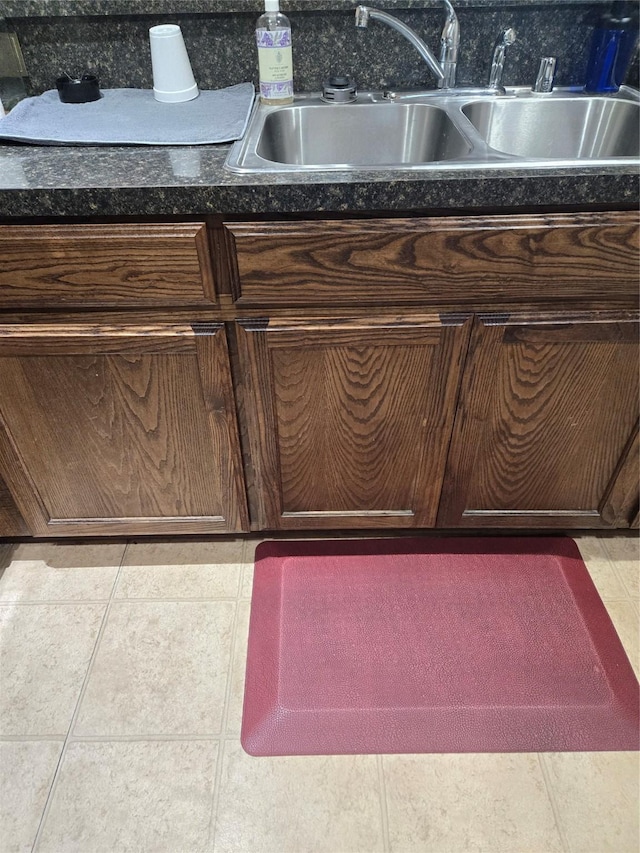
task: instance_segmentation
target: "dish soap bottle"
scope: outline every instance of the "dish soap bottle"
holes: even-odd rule
[[[293,103],[293,76],[291,27],[288,18],[279,12],[279,0],[265,0],[265,12],[258,20],[256,26],[256,40],[258,52],[259,68],[260,98],[262,103],[270,105],[280,105]]]

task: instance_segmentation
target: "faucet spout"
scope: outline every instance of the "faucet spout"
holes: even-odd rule
[[[388,25],[406,38],[419,53],[437,79],[439,87],[444,87],[446,79],[445,72],[428,46],[411,28],[395,17],[379,9],[361,5],[356,8],[355,15],[355,27],[366,28],[371,20],[377,20]],[[445,0],[446,5],[450,6],[449,1]]]
[[[447,89],[455,86],[460,34],[459,21],[450,0],[443,0],[447,14],[441,38],[440,65],[444,75],[443,79],[438,81],[438,87]]]

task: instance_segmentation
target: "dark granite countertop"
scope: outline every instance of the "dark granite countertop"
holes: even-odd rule
[[[180,14],[217,14],[259,11],[264,9],[264,0],[3,0],[0,4],[0,15],[8,18],[17,17],[82,16]],[[353,9],[357,4],[356,0],[282,0],[282,9],[288,11],[319,11]],[[558,0],[456,0],[455,8],[474,8],[508,6],[558,6]],[[401,8],[405,9],[412,8],[421,9],[442,7],[442,0],[386,0],[375,4],[386,9]],[[560,0],[560,5],[584,5],[585,0]],[[600,0],[604,5],[611,0]]]
[[[639,202],[638,172],[631,167],[615,166],[605,168],[501,170],[482,172],[443,170],[432,172],[319,172],[296,175],[235,175],[222,168],[229,146],[219,145],[182,148],[140,147],[43,147],[23,145],[0,145],[0,218],[74,216],[131,216],[275,213],[456,210],[568,206],[633,206]]]
[[[228,145],[181,148],[139,147],[45,147],[0,144],[0,218],[74,216],[130,216],[334,212],[370,212],[547,208],[575,206],[633,207],[639,200],[637,173],[632,167],[524,170],[396,172],[363,171],[311,173],[299,175],[238,175],[223,170]],[[251,34],[255,12],[262,10],[264,0],[0,0],[0,18],[14,19],[35,93],[50,87],[61,68],[96,67],[104,88],[128,86],[149,88],[151,83],[147,38],[151,15],[181,16],[200,88],[218,88],[256,78],[256,59]],[[465,38],[459,70],[460,85],[480,85],[487,79],[492,43],[505,22],[517,26],[522,37],[511,52],[505,75],[505,85],[531,85],[542,55],[560,56],[557,85],[578,85],[584,74],[585,50],[591,36],[590,0],[454,0],[455,8],[464,9]],[[351,13],[357,0],[282,0],[283,10],[324,14],[300,15],[296,25],[296,80],[299,91],[313,91],[333,68],[349,69],[362,89],[413,88],[425,85],[423,65],[401,38],[394,38],[386,28],[373,28],[366,39],[356,39]],[[405,17],[425,32],[420,10],[439,10],[426,15],[434,32],[440,32],[442,0],[385,0],[377,6],[408,10]]]

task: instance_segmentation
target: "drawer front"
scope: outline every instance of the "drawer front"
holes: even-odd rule
[[[631,297],[637,293],[638,247],[638,215],[634,212],[613,213],[453,217],[369,220],[252,223],[224,223],[237,259],[231,287],[239,304],[278,306],[355,304],[396,301],[409,303],[468,302],[480,300],[517,301]]]
[[[206,228],[203,223],[164,224],[0,226],[0,307],[110,306],[210,304],[216,300]]]

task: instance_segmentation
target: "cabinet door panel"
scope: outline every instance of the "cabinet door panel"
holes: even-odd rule
[[[605,527],[620,523],[621,506],[617,506],[617,518],[604,508],[636,427],[638,416],[637,324],[626,316],[563,322],[559,316],[532,322],[525,318],[479,319],[472,333],[470,352],[448,465],[439,520],[440,526],[550,526]]]
[[[469,323],[459,319],[446,326],[435,316],[371,322],[346,321],[241,324],[237,337],[245,378],[242,401],[246,416],[253,478],[249,494],[257,524],[268,528],[394,527],[433,526],[457,393],[459,374],[466,347]]]
[[[1,452],[14,494],[36,535],[104,533],[239,530],[246,526],[233,398],[223,327],[209,328],[209,334],[196,335],[190,327],[140,328],[93,328],[88,336],[84,327],[55,328],[13,327],[4,337],[0,328],[0,416],[5,426]]]

